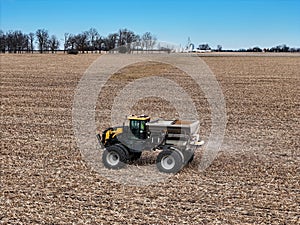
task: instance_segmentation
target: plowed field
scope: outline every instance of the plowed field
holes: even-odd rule
[[[179,173],[162,182],[146,186],[130,186],[113,182],[93,171],[83,159],[77,146],[72,127],[72,107],[75,89],[84,72],[99,55],[95,54],[80,54],[75,56],[59,54],[31,54],[9,55],[0,55],[1,71],[1,119],[0,123],[1,135],[0,170],[0,223],[5,224],[174,224],[300,224],[300,88],[300,56],[243,56],[221,55],[200,57],[205,61],[217,78],[224,94],[228,119],[224,142],[218,156],[204,172],[197,171],[201,156],[201,151],[197,152],[194,161]],[[211,124],[209,108],[204,96],[195,93],[197,87],[180,71],[172,66],[153,62],[135,64],[123,69],[110,78],[106,85],[102,90],[98,100],[96,120],[99,131],[109,126],[110,111],[114,97],[125,84],[137,78],[160,74],[176,81],[191,95],[201,116],[202,129],[201,134],[205,141],[208,137]],[[176,117],[176,113],[170,104],[161,99],[149,98],[134,106],[133,113],[147,113],[155,116],[169,118]],[[138,167],[156,162],[154,155],[146,154],[133,165]]]

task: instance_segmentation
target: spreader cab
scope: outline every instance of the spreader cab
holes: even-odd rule
[[[128,117],[129,122],[129,126],[130,130],[135,137],[139,139],[145,139],[147,138],[148,130],[146,124],[147,123],[150,121],[150,117],[145,115],[132,115]]]

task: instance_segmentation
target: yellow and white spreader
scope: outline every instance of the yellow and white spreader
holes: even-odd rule
[[[156,164],[159,171],[167,173],[176,173],[181,170],[182,167],[193,160],[195,149],[205,143],[199,139],[199,120],[167,120],[159,119],[151,121],[149,116],[145,115],[132,115],[128,117],[128,122],[120,126],[108,128],[101,134],[96,134],[100,144],[104,150],[102,157],[103,162],[105,167],[111,169],[121,169],[128,163],[139,159],[144,151],[160,151],[156,160]]]

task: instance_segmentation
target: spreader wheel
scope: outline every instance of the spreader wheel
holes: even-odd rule
[[[105,167],[111,169],[119,169],[123,168],[126,164],[128,156],[127,157],[127,152],[119,146],[117,145],[112,145],[104,150],[102,157],[102,160]]]
[[[156,160],[156,164],[158,169],[160,172],[169,173],[176,173],[181,169],[183,165],[183,161],[182,157],[177,151],[171,150],[162,150],[164,151],[160,152]]]

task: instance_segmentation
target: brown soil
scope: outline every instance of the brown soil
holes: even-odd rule
[[[99,55],[89,54],[73,56],[67,55],[36,54],[30,55],[0,55],[1,96],[0,213],[0,222],[14,224],[178,224],[300,224],[300,147],[299,143],[300,129],[299,121],[300,91],[300,57],[216,56],[202,58],[211,68],[221,85],[226,101],[228,120],[224,143],[218,157],[208,169],[203,172],[198,171],[201,153],[197,153],[195,160],[179,173],[164,182],[142,187],[128,186],[112,182],[94,171],[83,161],[75,141],[72,125],[72,104],[76,87],[85,70]],[[174,80],[184,88],[191,96],[201,117],[201,134],[205,139],[209,134],[211,124],[208,105],[202,93],[184,73],[168,65],[151,62],[129,66],[112,76],[99,97],[97,112],[97,124],[100,131],[109,125],[108,119],[114,97],[121,88],[134,79],[158,74]],[[133,113],[147,113],[154,117],[176,118],[176,113],[169,103],[157,98],[150,98],[141,101],[133,108]],[[141,166],[156,160],[153,155],[146,154],[135,166]]]

